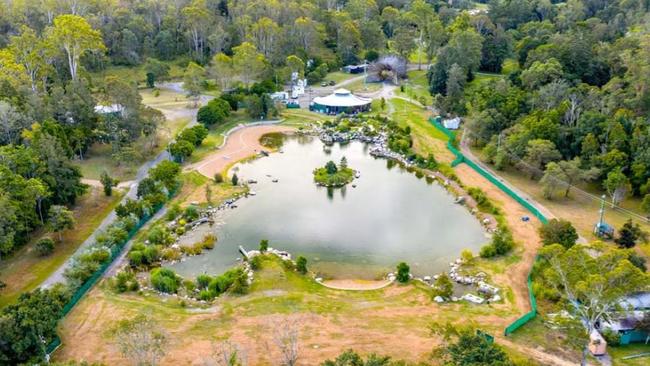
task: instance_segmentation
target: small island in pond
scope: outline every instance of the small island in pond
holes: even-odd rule
[[[355,171],[347,166],[347,160],[344,156],[338,166],[333,161],[329,161],[325,166],[314,170],[314,181],[319,185],[327,187],[342,187],[351,182],[352,182],[355,177]]]

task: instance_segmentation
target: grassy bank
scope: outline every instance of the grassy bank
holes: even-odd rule
[[[0,307],[3,307],[17,299],[20,293],[32,290],[38,286],[62,265],[92,233],[100,224],[103,219],[112,211],[119,202],[123,193],[115,189],[112,197],[106,197],[101,188],[91,187],[88,193],[81,197],[73,209],[76,224],[75,229],[64,231],[62,242],[56,244],[54,252],[46,257],[39,256],[36,252],[36,241],[47,234],[41,231],[36,233],[31,241],[11,256],[0,262],[0,279],[8,285],[0,292]]]

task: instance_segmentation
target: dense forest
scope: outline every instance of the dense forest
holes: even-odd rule
[[[488,13],[474,16],[463,13],[447,26],[450,40],[436,52],[436,59],[429,72],[430,90],[436,97],[436,104],[444,112],[468,114],[469,130],[466,135],[471,143],[482,149],[484,158],[499,169],[513,166],[529,174],[532,179],[541,179],[546,198],[568,195],[572,186],[593,180],[608,193],[613,204],[618,204],[629,194],[645,196],[641,209],[650,214],[650,129],[647,117],[650,110],[648,62],[650,39],[648,32],[648,9],[650,3],[646,1],[570,1],[553,5],[547,1],[491,1]],[[480,72],[502,72],[505,77],[491,78],[471,88],[466,84]]]

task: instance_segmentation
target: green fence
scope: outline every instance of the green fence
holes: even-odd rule
[[[538,219],[544,224],[548,222],[547,218],[533,205],[526,199],[520,196],[510,188],[504,184],[501,180],[471,160],[466,158],[454,145],[456,137],[453,133],[443,126],[440,121],[440,116],[430,119],[431,123],[448,137],[447,148],[454,154],[455,159],[451,164],[452,168],[461,163],[465,163],[478,173],[489,181],[528,210]],[[532,268],[528,274],[527,281],[531,311],[522,316],[505,328],[505,336],[509,335],[529,321],[535,318],[537,313],[537,304],[532,287]]]
[[[129,232],[127,238],[122,242],[115,245],[111,248],[111,252],[110,259],[94,272],[92,276],[85,281],[82,286],[77,289],[70,299],[65,305],[63,309],[62,319],[66,316],[83,297],[97,282],[120,254],[124,247],[149,220],[161,209],[164,204],[161,204],[154,207],[151,214],[142,217],[135,227]],[[61,339],[57,336],[46,348],[46,353],[50,354],[56,350],[61,344]],[[169,193],[169,198],[173,197],[175,192]]]

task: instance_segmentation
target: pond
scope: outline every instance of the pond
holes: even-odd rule
[[[202,228],[203,231],[214,231],[219,239],[214,249],[169,266],[183,276],[192,277],[202,273],[220,274],[235,264],[240,255],[237,248],[241,245],[248,250],[257,249],[260,239],[269,239],[271,247],[290,252],[295,258],[299,255],[306,256],[311,269],[326,278],[347,278],[376,279],[393,270],[398,262],[405,261],[410,265],[414,274],[422,276],[435,274],[447,269],[448,263],[459,256],[462,249],[469,249],[476,253],[487,240],[485,231],[475,217],[463,206],[454,203],[454,197],[438,184],[421,179],[391,161],[370,157],[367,145],[358,142],[326,148],[320,140],[310,137],[291,137],[286,139],[281,152],[245,163],[239,164],[234,168],[242,181],[253,179],[259,183],[249,186],[257,194],[238,201],[236,209],[221,211],[214,226]],[[331,160],[338,163],[344,155],[350,167],[360,172],[360,177],[354,180],[355,188],[350,185],[343,188],[331,189],[315,186],[312,171]]]

